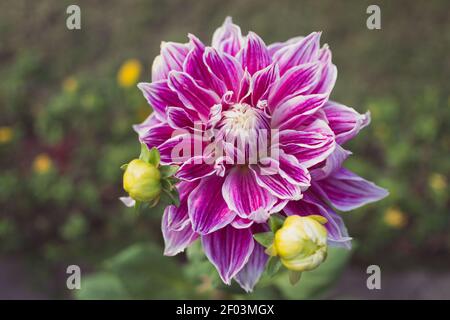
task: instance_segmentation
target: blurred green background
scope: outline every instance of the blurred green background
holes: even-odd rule
[[[449,49],[450,37],[449,2],[444,0],[422,2],[400,1],[289,1],[223,0],[201,1],[172,0],[166,1],[45,1],[5,0],[0,6],[0,298],[192,298],[377,298],[365,289],[366,267],[371,264],[380,265],[386,280],[382,285],[395,291],[386,297],[401,298],[405,296],[397,284],[414,282],[416,271],[428,282],[450,283],[450,217],[449,213],[450,143]],[[343,215],[356,244],[351,254],[335,250],[325,264],[305,277],[297,287],[289,287],[287,278],[263,279],[253,295],[248,296],[236,288],[217,285],[217,277],[196,246],[184,256],[163,258],[159,209],[138,216],[117,200],[122,194],[120,165],[139,154],[139,144],[131,125],[142,121],[151,111],[135,85],[136,81],[150,81],[150,68],[162,40],[185,42],[187,33],[193,33],[209,44],[213,32],[229,14],[245,32],[256,31],[268,44],[318,30],[323,30],[322,42],[330,45],[339,73],[332,99],[362,111],[371,110],[372,124],[346,146],[355,153],[348,161],[348,168],[390,190],[390,196],[382,201]],[[74,294],[66,288],[66,267],[71,264],[81,265],[84,287]],[[82,30],[72,32],[66,28],[66,6],[77,3],[81,8]],[[382,30],[366,29],[366,8],[370,3],[381,6]],[[446,294],[431,286],[428,296],[441,297]],[[343,271],[346,281],[339,278]]]

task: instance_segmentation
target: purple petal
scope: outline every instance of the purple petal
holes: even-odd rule
[[[286,101],[277,107],[272,114],[272,119],[271,126],[276,128],[285,129],[296,129],[305,123],[311,116],[313,114],[323,106],[327,100],[327,95],[298,95]]]
[[[268,212],[278,200],[265,189],[261,187],[257,184],[254,172],[245,167],[241,167],[235,166],[228,174],[222,188],[222,194],[229,208],[234,211],[240,216],[244,218],[248,218],[260,211]]]
[[[175,135],[160,145],[158,147],[162,164],[180,164],[192,158],[194,152],[198,149],[203,148],[202,142],[202,137],[197,134],[192,134],[188,132],[179,130],[180,134]]]
[[[268,46],[269,54],[273,57],[276,53],[280,51],[284,51],[288,49],[290,45],[300,42],[301,40],[305,38],[302,36],[297,36],[299,37],[294,37],[284,42],[277,42],[273,43]],[[280,55],[280,53],[277,54]]]
[[[199,83],[203,88],[213,90],[217,95],[222,96],[226,92],[226,88],[224,83],[218,79],[215,75],[211,73],[204,61],[205,46],[199,39],[194,36],[190,34],[189,37],[191,41],[190,43],[192,48],[187,56],[183,66],[183,70]]]
[[[146,132],[141,132],[140,137],[140,141],[146,144],[149,149],[160,146],[162,144],[172,137],[174,129],[166,123],[160,123],[160,124],[147,128]]]
[[[339,144],[343,144],[358,134],[359,131],[370,123],[370,113],[368,112],[365,114],[360,114],[352,108],[343,105],[338,103],[329,101],[324,105],[323,109],[326,114],[331,129],[335,132],[336,136],[336,140]]]
[[[251,75],[260,70],[268,66],[272,61],[266,46],[263,40],[259,36],[252,32],[250,32],[246,38],[246,42],[242,50],[238,55],[244,69],[246,68]]]
[[[304,167],[309,168],[323,161],[334,151],[336,144],[334,140],[334,134],[325,122],[321,120],[317,120],[308,127],[304,129],[306,131],[285,130],[280,132],[279,138],[280,144],[284,152],[295,156]]]
[[[244,229],[248,228],[253,225],[254,221],[250,219],[241,218],[240,216],[236,215],[234,219],[231,223],[232,226],[237,229]]]
[[[200,234],[208,234],[222,228],[234,220],[236,214],[230,210],[222,196],[222,187],[224,179],[215,175],[213,175],[202,179],[198,187],[192,191],[188,199],[189,214],[193,227],[194,231]]]
[[[183,182],[178,183],[176,187],[179,193],[180,199],[180,204],[177,208],[175,205],[168,206],[166,209],[167,215],[167,224],[171,230],[178,231],[182,230],[187,224],[191,225],[189,219],[187,201],[189,194],[197,187],[198,183],[196,182]]]
[[[362,206],[366,204],[380,200],[388,195],[388,191],[375,185],[374,183],[366,180],[344,168],[342,168],[325,179],[316,182],[314,188],[317,192],[332,204],[336,208],[343,211],[348,211]]]
[[[208,118],[211,107],[220,101],[219,97],[213,91],[205,89],[199,86],[189,74],[182,72],[178,72],[172,71],[169,75],[168,85],[173,91],[177,92],[179,98],[186,107],[199,113],[200,118],[206,121]]]
[[[227,90],[232,91],[236,95],[239,93],[240,83],[244,71],[238,61],[233,57],[225,53],[221,53],[214,49],[214,48],[205,48],[204,61],[207,66],[212,74],[213,74],[224,83]]]
[[[310,187],[311,177],[307,169],[299,162],[295,156],[289,155],[281,151],[279,162],[279,167],[280,171],[279,172],[281,176],[291,183],[299,186],[305,188]]]
[[[247,292],[251,292],[261,276],[265,268],[268,259],[268,255],[263,251],[265,251],[264,247],[257,243],[256,243],[248,261],[240,271],[236,275],[234,278],[243,289]]]
[[[336,145],[336,147],[332,153],[326,159],[321,167],[314,168],[311,172],[311,177],[312,175],[313,180],[321,180],[327,177],[334,172],[342,167],[343,162],[348,158],[348,156],[352,154],[352,152],[344,149],[339,145]]]
[[[236,229],[231,226],[227,226],[217,231],[201,237],[204,251],[207,257],[216,268],[223,282],[230,285],[231,280],[243,267],[249,259],[254,247],[254,242],[251,230],[249,229]]]
[[[166,115],[166,108],[169,106],[181,107],[183,106],[181,102],[176,93],[175,93],[170,89],[166,80],[156,81],[158,82],[146,83],[139,83],[138,88],[142,91],[144,96],[153,109],[155,113],[159,120],[165,121]]]
[[[161,124],[160,120],[156,117],[155,113],[151,113],[142,123],[133,125],[133,129],[139,136],[140,137],[146,132],[153,127],[159,124]]]
[[[173,70],[178,71],[182,71],[183,63],[189,51],[188,45],[179,43],[171,42],[163,42],[161,45],[161,51],[160,55],[156,57],[153,63],[152,70],[152,81],[156,81],[163,80],[167,79],[169,72]]]
[[[278,107],[283,102],[293,97],[298,96],[306,92],[310,89],[317,83],[320,69],[319,63],[315,62],[312,63],[296,66],[291,69],[282,76],[278,81],[274,83],[270,90],[268,97],[268,103],[272,111]]]
[[[299,215],[303,216],[319,214],[327,219],[325,226],[328,232],[328,241],[330,245],[344,247],[351,249],[351,239],[348,235],[347,230],[343,221],[342,218],[311,192],[306,191],[302,200],[289,202],[284,209],[284,212],[289,215]]]
[[[283,74],[288,70],[293,67],[303,64],[311,62],[317,60],[319,52],[320,43],[320,39],[321,33],[314,32],[309,35],[301,40],[290,45],[284,50],[280,50],[273,55],[273,60],[278,62],[280,69],[280,73]]]
[[[175,107],[167,107],[166,112],[167,122],[169,123],[171,127],[175,128],[182,129],[194,128],[194,115],[189,112],[185,108]]]
[[[301,187],[299,185],[290,183],[288,180],[283,177],[278,173],[272,174],[265,174],[265,170],[258,165],[250,165],[250,169],[255,172],[256,182],[262,187],[269,191],[273,195],[283,200],[297,200],[301,199],[302,195]]]
[[[256,106],[259,100],[267,99],[267,96],[269,88],[279,77],[279,72],[277,64],[272,64],[252,75],[252,94],[251,99],[252,105]]]
[[[238,98],[237,100],[241,102],[245,102],[249,97],[251,93],[251,76],[247,70],[246,69],[240,83],[240,87],[239,91]]]
[[[206,157],[202,156],[195,156],[183,163],[176,173],[176,177],[182,180],[187,181],[194,181],[213,174],[216,172],[215,164],[213,161],[212,163],[208,162]]]
[[[334,87],[337,77],[337,69],[335,65],[331,63],[332,58],[332,54],[327,45],[325,45],[320,51],[319,56],[319,60],[321,63],[320,79],[317,84],[310,93],[323,93],[329,95]]]
[[[231,17],[227,17],[223,25],[215,31],[212,40],[212,46],[218,50],[229,54],[234,56],[238,53],[242,46],[243,41],[240,27],[232,23]]]
[[[165,211],[163,216],[162,223],[161,227],[165,245],[164,255],[169,256],[173,256],[181,252],[194,241],[196,240],[198,236],[192,229],[190,224],[186,224],[183,228],[179,230],[175,230],[171,229],[168,223],[168,207]]]

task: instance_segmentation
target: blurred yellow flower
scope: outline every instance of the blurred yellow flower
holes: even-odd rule
[[[70,93],[74,93],[78,88],[78,81],[75,79],[77,78],[70,76],[72,77],[66,77],[68,78],[64,79],[62,86],[64,91]]]
[[[430,175],[429,180],[429,185],[435,192],[439,192],[445,190],[447,187],[447,180],[445,176],[439,173],[434,173]]]
[[[407,219],[406,215],[399,209],[397,208],[390,208],[385,211],[383,219],[386,225],[393,228],[398,229],[402,228],[406,225]]]
[[[139,60],[135,59],[129,59],[124,62],[120,68],[118,72],[117,77],[118,84],[122,87],[130,87],[136,84],[140,76],[142,68],[142,66]]]
[[[52,165],[52,161],[50,157],[46,154],[45,153],[41,153],[34,159],[33,166],[33,170],[37,173],[42,174],[46,173],[51,169]]]
[[[6,126],[2,126],[1,128],[0,126],[0,144],[5,144],[11,141],[13,137],[13,131],[11,127]]]

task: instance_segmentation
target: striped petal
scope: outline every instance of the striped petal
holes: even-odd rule
[[[251,230],[249,229],[236,229],[230,225],[210,234],[202,236],[202,242],[203,248],[207,257],[216,268],[223,282],[229,285],[231,284],[231,280],[244,266],[247,263],[254,248],[254,242]]]

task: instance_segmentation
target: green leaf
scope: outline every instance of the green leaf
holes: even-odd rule
[[[280,269],[281,265],[281,262],[279,258],[277,257],[270,257],[267,263],[266,270],[266,272],[269,277],[273,277]]]
[[[161,175],[162,178],[168,178],[172,176],[177,172],[179,167],[177,166],[173,166],[167,165],[169,166],[162,166],[159,168]]]
[[[281,292],[284,298],[289,299],[316,299],[324,297],[326,294],[333,286],[339,278],[342,271],[351,256],[351,251],[341,248],[329,247],[327,260],[320,265],[317,269],[310,271],[302,272],[301,283],[297,286],[292,286],[286,278],[287,272],[280,273],[275,279],[274,284]]]
[[[262,233],[257,233],[253,235],[254,239],[259,243],[266,248],[267,248],[273,244],[274,238],[274,234],[271,232],[264,232]]]
[[[160,154],[157,148],[155,147],[153,147],[149,152],[149,158],[147,162],[148,162],[156,167],[158,167],[160,162]]]
[[[139,158],[140,159],[144,161],[149,163],[150,159],[150,151],[147,146],[143,143],[141,143],[141,150]]]
[[[173,187],[173,186],[170,182],[170,181],[166,179],[162,179],[164,180],[161,180],[161,184],[162,188],[163,189],[169,192],[172,191]]]
[[[269,220],[269,225],[273,233],[274,233],[279,229],[281,228],[284,222],[285,218],[278,214],[272,214]]]
[[[169,191],[163,189],[163,191],[169,198],[172,204],[173,204],[178,207],[179,207],[180,203],[180,199],[178,191],[174,188],[173,190],[169,192]]]
[[[300,279],[302,274],[301,272],[289,270],[289,278],[290,284],[294,286],[295,285],[299,282]]]

